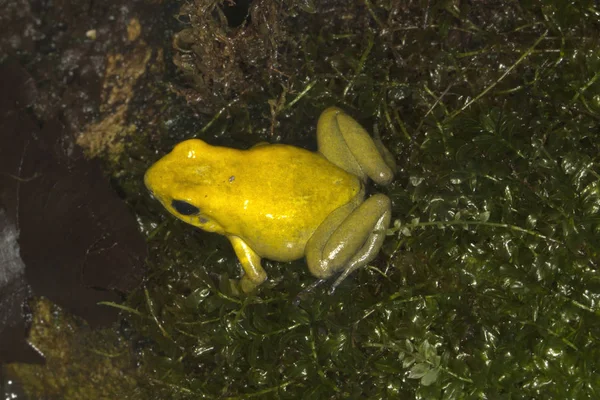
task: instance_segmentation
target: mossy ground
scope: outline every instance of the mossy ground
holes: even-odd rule
[[[224,238],[198,231],[175,220],[147,197],[137,199],[137,209],[152,246],[151,272],[143,290],[131,297],[129,305],[140,313],[128,316],[140,333],[140,362],[147,375],[141,387],[154,398],[424,398],[568,398],[591,399],[600,397],[600,178],[600,78],[599,8],[593,1],[483,2],[310,1],[253,1],[242,25],[232,27],[220,2],[203,0],[184,4],[173,56],[180,78],[164,84],[172,89],[172,100],[163,111],[163,123],[129,149],[139,155],[136,163],[123,165],[122,185],[138,192],[144,168],[176,142],[193,136],[243,149],[261,140],[313,147],[316,118],[325,106],[338,105],[379,134],[396,156],[400,169],[395,183],[386,192],[393,200],[395,225],[381,255],[369,267],[352,275],[330,296],[324,287],[307,294],[301,292],[314,281],[301,261],[288,264],[265,262],[270,279],[255,295],[239,299],[227,291],[227,278],[238,276],[235,257]]]
[[[132,349],[143,376],[135,389],[122,394],[123,398],[166,399],[245,398],[419,398],[423,399],[520,398],[592,399],[600,397],[600,81],[600,10],[594,1],[480,2],[436,1],[253,1],[247,10],[210,0],[199,0],[162,8],[178,16],[173,49],[165,51],[167,70],[139,85],[144,91],[131,101],[129,117],[141,133],[127,145],[114,179],[137,212],[152,249],[146,284],[130,297],[124,317],[137,333]],[[322,108],[337,104],[382,138],[396,157],[400,168],[394,185],[384,191],[393,199],[395,224],[380,256],[367,268],[356,272],[330,296],[325,286],[306,294],[302,291],[314,281],[302,261],[287,264],[264,261],[270,279],[255,295],[239,298],[228,292],[228,279],[239,275],[235,257],[225,238],[199,231],[166,214],[142,187],[144,169],[178,141],[192,137],[243,149],[264,140],[315,148],[315,122]],[[166,44],[172,42],[168,32],[160,32]]]

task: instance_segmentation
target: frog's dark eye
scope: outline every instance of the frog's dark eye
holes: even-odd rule
[[[194,215],[199,213],[199,208],[185,201],[181,200],[172,200],[171,206],[180,214],[185,216]]]

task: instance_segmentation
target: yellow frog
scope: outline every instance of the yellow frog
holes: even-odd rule
[[[391,218],[391,203],[389,198],[381,193],[365,199],[365,185],[367,178],[385,186],[393,180],[395,164],[392,156],[379,140],[373,140],[360,124],[338,108],[330,107],[321,114],[317,128],[318,153],[288,145],[261,143],[247,150],[240,150],[224,147],[212,146],[199,139],[192,139],[179,143],[173,150],[150,167],[145,175],[145,185],[170,213],[183,221],[207,231],[225,235],[230,241],[244,271],[240,284],[243,292],[251,292],[268,277],[261,265],[261,257],[286,262],[305,257],[310,272],[321,280],[342,271],[333,288],[354,270],[365,265],[377,255],[383,243]]]

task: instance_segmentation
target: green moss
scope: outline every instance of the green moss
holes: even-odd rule
[[[232,28],[222,16],[217,0],[184,4],[181,15],[190,15],[173,58],[183,74],[173,94],[187,103],[171,98],[162,110],[163,123],[131,146],[119,179],[134,204],[152,247],[151,270],[145,288],[132,296],[128,305],[141,313],[128,315],[140,337],[139,357],[145,376],[140,389],[148,398],[173,399],[223,398],[444,398],[597,398],[600,394],[600,283],[599,258],[600,164],[600,91],[599,10],[594,2],[486,2],[485,7],[463,2],[330,1],[317,3],[292,1],[254,1],[248,25]],[[323,287],[307,294],[301,291],[314,281],[301,261],[289,264],[265,262],[270,279],[256,295],[241,299],[228,292],[227,279],[238,275],[235,257],[224,238],[201,232],[174,220],[146,196],[140,184],[144,168],[176,142],[193,136],[236,147],[247,147],[263,139],[314,148],[315,123],[320,110],[338,104],[382,137],[397,158],[401,170],[389,193],[393,200],[396,223],[380,257],[371,266],[352,275],[330,296]]]

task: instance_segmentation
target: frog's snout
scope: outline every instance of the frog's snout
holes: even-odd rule
[[[155,183],[154,171],[156,164],[155,164],[146,170],[146,171],[144,175],[144,184],[148,191],[154,196],[154,192],[153,188]]]

